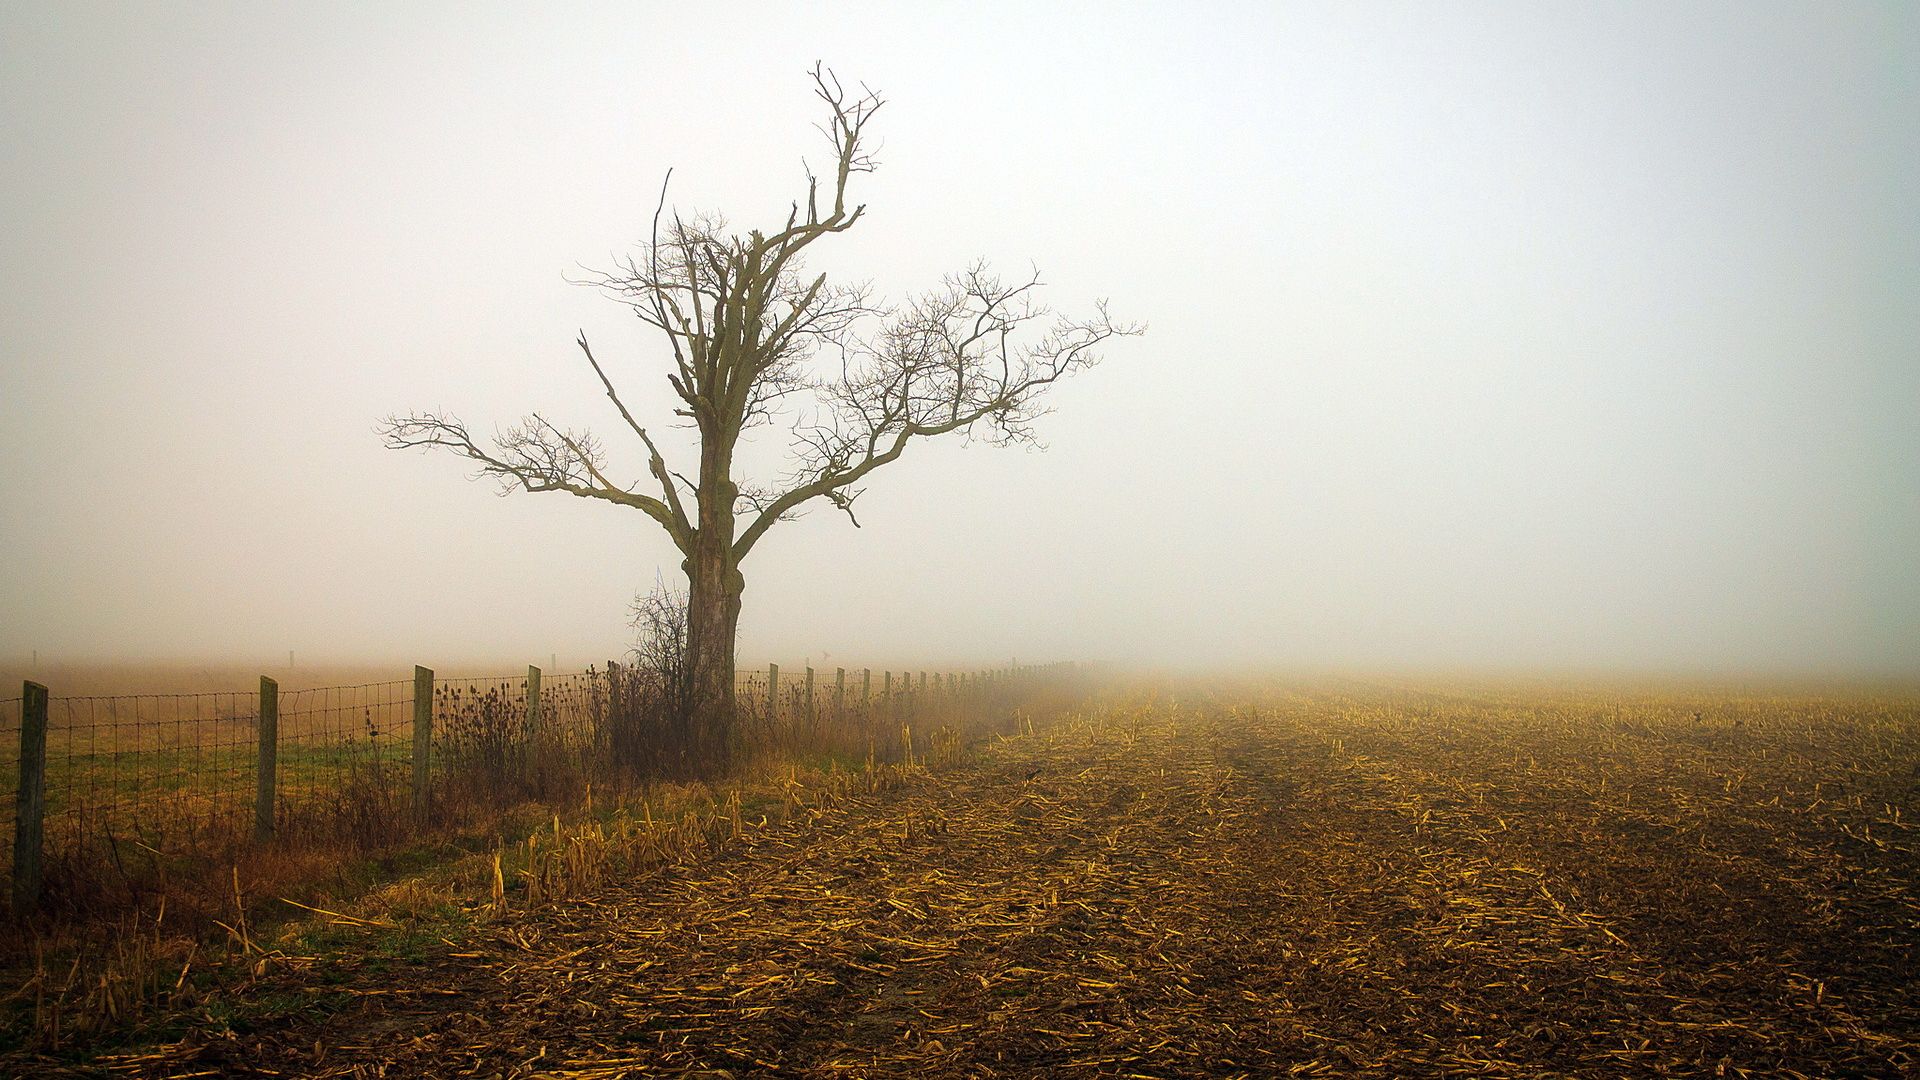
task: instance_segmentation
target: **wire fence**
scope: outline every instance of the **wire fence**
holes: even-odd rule
[[[379,823],[400,821],[409,807],[403,797],[412,768],[411,726],[413,689],[411,680],[280,692],[278,696],[273,828],[282,834],[317,836],[334,829],[356,838],[379,834]],[[242,789],[252,812],[257,814],[260,767],[256,716],[254,760]]]
[[[245,729],[233,714],[242,696],[235,694],[57,698],[48,701],[45,835],[54,850],[72,849],[88,837],[100,836],[116,848],[120,840],[147,849],[164,851],[176,830],[190,837],[199,830],[214,831],[236,819],[245,807],[227,793],[241,779],[248,764]]]
[[[43,748],[36,754],[22,737],[37,689],[0,701],[5,786],[20,797],[0,800],[6,834],[42,837],[35,852],[17,849],[9,883],[16,905],[52,898],[80,908],[99,895],[137,896],[151,882],[230,859],[240,850],[342,844],[369,850],[441,826],[471,823],[489,809],[531,800],[553,802],[671,774],[675,763],[661,752],[684,736],[658,707],[658,681],[624,664],[595,671],[439,678],[421,668],[414,679],[283,691],[263,678],[261,692],[45,697]],[[736,673],[731,758],[898,759],[1008,714],[1022,692],[1066,670],[1062,667],[959,673],[785,670],[772,666]]]

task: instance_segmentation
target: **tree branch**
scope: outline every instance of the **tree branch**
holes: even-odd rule
[[[682,533],[691,534],[693,527],[687,517],[672,475],[658,449],[644,428],[639,425],[617,394],[611,382],[593,354],[583,331],[580,331],[577,342],[602,384],[608,396],[630,428],[639,436],[648,449],[650,470],[660,485],[677,527]]]
[[[774,523],[794,514],[810,500],[822,497],[849,514],[859,492],[850,488],[876,469],[899,459],[911,441],[988,425],[989,440],[1000,444],[1032,440],[1031,424],[1042,412],[1038,401],[1051,384],[1098,361],[1092,349],[1110,337],[1142,333],[1142,326],[1113,322],[1103,301],[1088,320],[1056,319],[1050,329],[1027,345],[1017,343],[1023,329],[1048,313],[1030,298],[1040,282],[1038,273],[1009,286],[977,264],[907,307],[871,340],[852,344],[862,361],[844,368],[839,380],[814,386],[826,410],[823,420],[796,430],[796,465],[786,491],[764,504],[734,545],[735,559],[743,558]]]
[[[480,446],[460,419],[432,413],[388,417],[379,428],[388,449],[446,449],[479,464],[479,475],[496,477],[504,494],[516,488],[530,492],[560,491],[584,498],[595,498],[641,510],[664,526],[683,552],[690,550],[692,534],[677,521],[672,509],[660,500],[618,488],[606,480],[597,461],[598,449],[589,436],[560,431],[536,415],[518,427],[495,437],[492,452]]]

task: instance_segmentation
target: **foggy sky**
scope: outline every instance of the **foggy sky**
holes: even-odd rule
[[[1013,274],[1037,264],[1064,311],[1107,296],[1117,316],[1151,325],[1055,394],[1041,452],[923,442],[873,478],[856,529],[828,509],[774,529],[747,561],[741,659],[866,666],[1071,658],[1190,664],[1920,672],[1920,18],[1911,4],[750,6],[156,5],[6,4],[0,14],[0,656],[368,659],[503,658],[578,666],[618,651],[628,598],[680,562],[664,534],[639,512],[553,494],[498,497],[457,459],[381,450],[374,423],[386,413],[443,407],[485,431],[534,410],[605,435],[627,478],[645,473],[571,340],[583,328],[656,435],[671,418],[662,342],[616,305],[565,277],[635,249],[669,166],[675,206],[723,211],[741,229],[777,224],[822,152],[805,74],[816,58],[883,91],[881,171],[857,184],[869,216],[815,264],[900,299],[981,256]],[[750,457],[778,463],[779,428]]]

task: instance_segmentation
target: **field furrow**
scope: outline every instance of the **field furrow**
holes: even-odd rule
[[[1238,701],[1206,695],[1107,712],[982,746],[968,763],[909,777],[881,792],[822,799],[782,823],[747,828],[719,853],[487,924],[478,943],[343,989],[358,1000],[327,1017],[266,1031],[201,1039],[113,1063],[118,1073],[617,1077],[657,1074],[836,1076],[1339,1076],[1900,1075],[1919,1065],[1912,1000],[1912,866],[1894,857],[1860,868],[1842,830],[1766,815],[1662,749],[1657,729],[1566,753],[1570,736],[1521,719],[1383,719],[1323,689]]]

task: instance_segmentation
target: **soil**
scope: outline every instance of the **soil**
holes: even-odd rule
[[[874,794],[829,799],[784,823],[749,829],[718,853],[484,925],[457,949],[330,976],[311,966],[264,980],[256,993],[328,995],[345,1006],[261,1031],[195,1031],[177,1044],[95,1060],[91,1068],[116,1076],[1112,1076],[1892,1076],[1920,1074],[1920,863],[1911,829],[1920,738],[1910,710],[1802,724],[1809,707],[1759,704],[1700,720],[1687,708],[1643,712],[1430,695],[1369,695],[1324,689],[1127,705],[984,746],[969,760]]]

